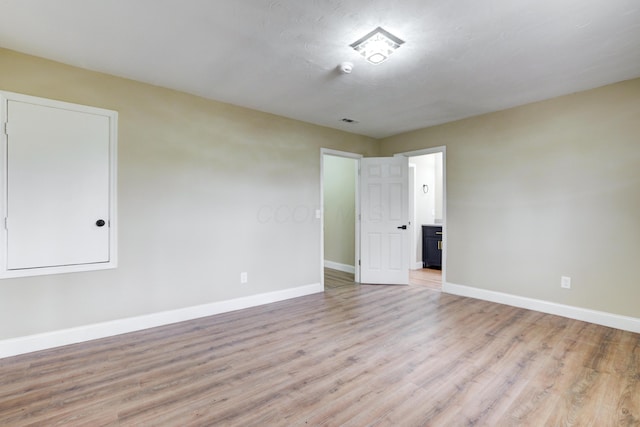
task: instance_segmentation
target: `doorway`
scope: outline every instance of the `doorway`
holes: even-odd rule
[[[320,215],[321,221],[320,234],[320,260],[321,282],[326,288],[325,277],[325,259],[330,266],[340,268],[344,274],[354,274],[355,283],[360,283],[360,269],[358,265],[360,254],[360,195],[359,182],[357,170],[363,156],[359,154],[322,148],[321,153],[321,162]],[[419,174],[413,176],[413,187],[428,195],[430,190],[435,192],[436,187],[440,188],[441,200],[436,207],[431,208],[433,225],[441,225],[442,231],[440,246],[441,254],[441,269],[423,269],[420,263],[421,253],[416,246],[422,243],[422,220],[416,217],[410,217],[410,228],[414,236],[412,246],[417,250],[408,252],[410,268],[410,282],[423,286],[428,285],[441,290],[442,284],[446,281],[446,146],[431,148],[396,154],[396,157],[407,157],[409,162],[414,158],[438,153],[440,161],[433,163],[439,172],[440,179],[433,178],[433,191],[428,183],[419,181]],[[353,165],[354,179],[346,178],[344,182],[354,182],[355,188],[355,195],[352,200],[355,205],[355,212],[353,216],[344,214],[345,207],[338,208],[338,214],[332,212],[325,202],[325,186],[330,185],[324,181],[329,179],[333,172],[326,172],[325,164],[330,162],[336,158],[350,159]],[[336,215],[343,220],[350,217],[349,224],[353,224],[353,240],[349,233],[347,239],[353,242],[354,251],[349,249],[341,253],[348,254],[346,258],[339,258],[346,261],[335,260],[333,255],[325,250],[326,227],[331,225],[327,224],[327,216]],[[409,192],[409,204],[410,216],[416,204],[416,192]],[[424,185],[429,186],[429,191]]]
[[[445,271],[445,237],[446,184],[445,173],[445,147],[438,147],[427,149],[398,154],[396,156],[408,157],[410,168],[410,190],[409,199],[410,221],[412,225],[410,259],[410,284],[425,287],[436,290],[441,290]],[[434,262],[430,244],[434,237],[437,256]]]
[[[327,278],[334,283],[337,276],[341,282],[359,282],[359,270],[356,266],[359,252],[359,229],[357,220],[359,212],[359,193],[358,172],[359,162],[363,155],[327,149],[321,149],[321,210],[322,214],[321,241],[321,273],[323,286],[327,287]]]

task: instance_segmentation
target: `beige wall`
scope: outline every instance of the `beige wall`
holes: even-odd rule
[[[637,262],[640,256],[640,79],[517,108],[413,132],[380,141],[282,118],[0,49],[0,89],[116,110],[119,114],[119,268],[115,270],[0,280],[0,340],[311,284],[320,282],[320,224],[313,214],[319,203],[320,147],[375,156],[445,145],[447,149],[448,282],[640,318]],[[558,287],[561,274],[573,277],[573,290]],[[249,284],[239,285],[239,272],[249,272]]]
[[[119,267],[115,270],[0,280],[0,339],[27,335],[301,286],[320,282],[320,225],[314,214],[320,203],[320,147],[376,155],[377,145],[372,139],[207,100],[182,93],[76,68],[0,49],[0,89],[20,93],[116,110],[119,114]],[[248,271],[249,283],[240,286],[239,274]]]
[[[640,83],[639,79],[400,135],[381,141],[381,154],[386,155],[429,147],[446,145],[448,258],[447,282],[640,318],[640,276],[637,265],[640,258]],[[572,277],[572,290],[564,290],[559,287],[561,274]]]
[[[357,163],[356,159],[325,155],[324,162],[324,260],[354,267],[355,262],[355,208]]]

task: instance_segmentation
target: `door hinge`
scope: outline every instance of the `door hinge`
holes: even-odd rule
[[[358,260],[358,265],[361,266],[361,260]]]
[[[4,226],[5,230],[8,230],[8,221],[6,216],[4,219]]]
[[[8,135],[8,128],[9,130],[8,122],[4,122],[3,127],[3,131],[5,135]]]

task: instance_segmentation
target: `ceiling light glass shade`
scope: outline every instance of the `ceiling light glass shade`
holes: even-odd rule
[[[383,62],[397,49],[405,42],[382,28],[379,27],[374,30],[350,45],[355,50],[361,54],[367,61],[373,64],[378,64]]]

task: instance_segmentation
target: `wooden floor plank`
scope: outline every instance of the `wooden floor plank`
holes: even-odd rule
[[[549,425],[640,426],[640,335],[536,312],[444,294],[418,281],[407,287],[356,284],[348,273],[326,270],[324,293],[114,337],[0,360],[0,426],[58,425],[87,426],[298,426],[308,425],[337,426],[427,426],[534,426]]]
[[[440,269],[423,268],[416,270],[410,270],[409,275],[409,283],[414,286],[418,286],[438,291],[441,291],[442,287],[442,275]]]

